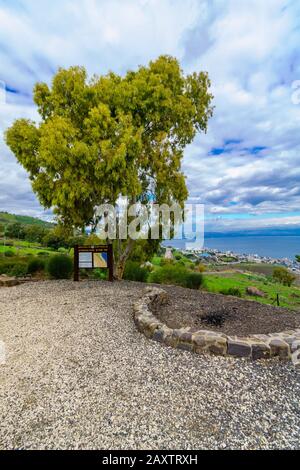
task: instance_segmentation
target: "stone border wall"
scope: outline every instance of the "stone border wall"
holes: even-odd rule
[[[264,335],[253,335],[246,337],[228,336],[222,333],[206,330],[193,331],[189,328],[173,329],[164,324],[152,313],[154,308],[156,308],[168,301],[168,295],[166,291],[155,287],[147,287],[143,297],[134,304],[134,319],[138,329],[141,332],[147,337],[171,347],[201,354],[208,353],[216,355],[247,358],[255,360],[269,358],[278,356],[282,359],[291,359],[296,367],[300,367],[300,329],[290,330],[279,333]]]

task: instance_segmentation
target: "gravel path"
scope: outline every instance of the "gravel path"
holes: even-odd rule
[[[134,283],[83,282],[76,285],[68,281],[31,284],[0,290],[0,339],[7,344],[7,364],[0,367],[0,449],[179,449],[203,449],[232,448],[236,449],[277,448],[300,449],[300,375],[290,363],[280,363],[275,361],[254,363],[219,357],[200,356],[164,347],[147,339],[136,331],[131,314],[132,303],[141,296],[142,286]]]

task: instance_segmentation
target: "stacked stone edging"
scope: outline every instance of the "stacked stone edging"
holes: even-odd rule
[[[145,291],[144,296],[134,304],[134,319],[138,329],[147,337],[171,347],[201,354],[208,353],[224,356],[230,356],[248,358],[253,360],[270,358],[276,356],[282,359],[291,359],[295,366],[300,367],[300,329],[288,330],[283,332],[264,335],[257,334],[246,337],[230,336],[222,333],[206,330],[192,331],[191,328],[172,329],[163,323],[152,313],[153,307],[157,307],[167,302],[168,298],[167,292],[161,289],[154,287],[148,287]]]

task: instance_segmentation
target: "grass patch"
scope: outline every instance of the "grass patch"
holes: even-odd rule
[[[204,274],[204,289],[210,292],[220,293],[229,291],[234,292],[234,288],[240,291],[242,298],[250,300],[255,300],[264,304],[273,304],[276,298],[276,295],[279,294],[280,306],[295,310],[300,310],[300,289],[296,287],[288,287],[270,280],[264,276],[257,274],[244,274],[234,273],[229,277],[222,277],[222,275],[216,275]],[[250,286],[255,287],[267,294],[265,298],[254,297],[246,294],[246,289]]]

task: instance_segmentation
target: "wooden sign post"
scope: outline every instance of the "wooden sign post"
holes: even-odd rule
[[[109,273],[109,281],[113,282],[114,279],[113,274],[113,248],[111,244],[109,245],[87,246],[82,246],[76,245],[74,248],[74,281],[78,282],[80,278],[79,273],[81,269],[95,269],[99,268],[104,269],[108,269]]]

